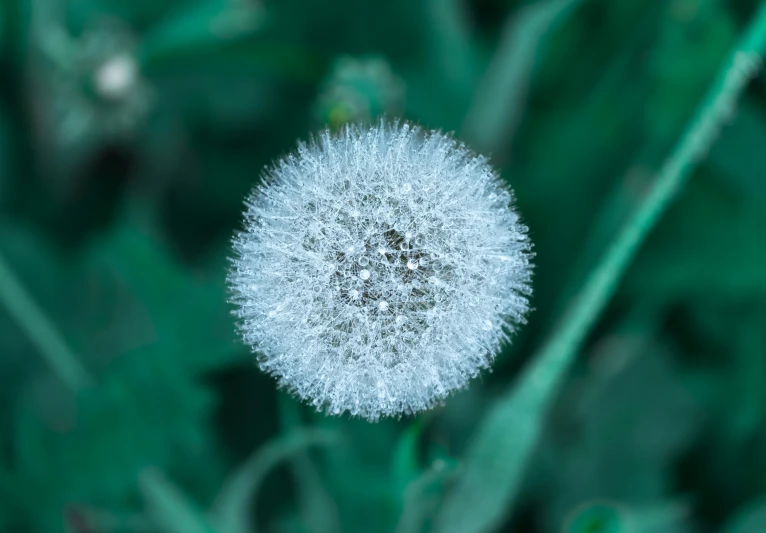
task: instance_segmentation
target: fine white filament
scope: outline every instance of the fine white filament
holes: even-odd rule
[[[450,136],[408,124],[382,122],[370,128],[348,127],[335,137],[327,132],[271,167],[247,202],[245,229],[234,238],[235,257],[229,280],[243,338],[257,354],[259,366],[295,395],[332,414],[348,413],[372,420],[430,409],[490,366],[499,349],[527,313],[531,273],[531,248],[526,229],[513,209],[513,195],[484,157],[476,156]]]

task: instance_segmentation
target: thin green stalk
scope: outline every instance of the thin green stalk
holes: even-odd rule
[[[499,150],[503,144],[508,144],[521,118],[532,72],[539,49],[546,35],[568,13],[583,0],[545,0],[528,6],[507,21],[497,50],[483,78],[476,89],[474,98],[463,125],[463,136],[471,141],[471,145],[480,152],[493,152]]]
[[[291,461],[291,470],[297,485],[298,510],[307,533],[332,533],[340,530],[335,502],[325,489],[319,472],[308,452],[305,448],[304,450],[296,451]],[[278,397],[279,414],[282,434],[290,434],[301,430],[302,425],[299,408],[300,404],[293,398],[284,393],[280,393]]]
[[[62,381],[72,390],[76,392],[91,383],[91,379],[75,355],[69,348],[61,335],[54,325],[37,305],[2,256],[0,254],[0,299],[5,305],[9,313],[16,321]]]
[[[205,520],[202,514],[188,497],[161,472],[155,469],[146,469],[139,476],[140,487],[155,523],[164,533],[212,533],[216,531]]]
[[[724,122],[731,117],[737,99],[749,80],[756,74],[761,62],[759,55],[766,46],[766,4],[763,4],[754,22],[732,55],[727,68],[723,70],[674,151],[662,167],[652,188],[618,235],[582,289],[565,316],[555,336],[541,352],[527,374],[534,376],[550,375],[549,369],[540,369],[551,366],[562,369],[553,374],[560,375],[567,366],[613,294],[620,279],[644,239],[681,188],[696,165],[704,159],[717,136]],[[550,365],[541,363],[548,360]]]
[[[524,470],[541,430],[545,415],[564,376],[589,332],[612,296],[620,279],[645,238],[695,167],[706,155],[724,122],[732,115],[737,98],[761,64],[760,55],[766,47],[766,3],[762,3],[750,26],[743,36],[671,155],[661,169],[653,186],[621,230],[570,306],[549,342],[543,346],[521,377],[517,386],[501,397],[480,426],[467,452],[465,473],[450,494],[436,519],[434,531],[438,533],[478,533],[492,530],[503,518],[521,482]]]
[[[213,504],[211,514],[218,531],[229,533],[256,533],[256,529],[250,525],[250,508],[258,498],[258,494],[267,475],[276,465],[297,453],[303,452],[310,446],[323,446],[337,444],[338,440],[335,434],[324,430],[312,429],[301,429],[276,438],[255,451],[240,467],[235,470],[225,482]]]

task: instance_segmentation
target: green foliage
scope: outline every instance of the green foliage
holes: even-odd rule
[[[725,533],[754,533],[763,530],[766,525],[766,501],[762,498],[749,503],[739,510],[724,530]]]
[[[205,524],[204,520],[176,487],[159,473],[148,469],[140,475],[140,485],[145,498],[157,523],[162,531],[169,533],[212,533],[212,529]]]
[[[746,99],[740,105],[736,116],[710,155],[710,164],[720,176],[721,181],[730,188],[735,195],[745,200],[752,200],[766,203],[766,184],[757,177],[766,171],[766,155],[755,146],[759,139],[766,137],[766,132],[764,128],[764,112],[754,100]]]
[[[593,269],[558,328],[522,376],[520,383],[497,402],[480,427],[468,451],[466,473],[446,502],[437,520],[437,531],[475,532],[491,530],[502,517],[508,502],[514,497],[553,395],[560,387],[562,374],[567,370],[594,321],[606,305],[626,267],[643,240],[702,155],[706,154],[715,138],[728,110],[735,102],[756,66],[752,65],[750,54],[760,54],[766,46],[766,4],[734,51],[729,61],[689,126],[642,201],[604,253],[603,259]]]
[[[726,56],[730,51],[763,52],[764,6],[755,0],[586,0],[396,0],[375,4],[350,0],[83,0],[7,0],[0,3],[0,515],[0,530],[24,533],[241,532],[266,531],[298,533],[528,531],[609,532],[766,531],[763,497],[766,492],[766,154],[766,94],[763,77],[748,82],[759,64],[753,54]],[[374,119],[381,114],[419,121],[428,127],[449,130],[492,159],[513,190],[535,246],[534,313],[492,371],[430,414],[376,423],[320,416],[281,392],[255,369],[254,357],[237,340],[225,283],[232,232],[241,225],[242,200],[265,166],[318,128]]]
[[[231,475],[224,485],[214,504],[212,511],[216,523],[221,531],[228,533],[246,533],[255,529],[249,526],[249,505],[257,500],[258,491],[266,475],[279,461],[304,450],[308,445],[328,445],[334,442],[333,435],[315,431],[289,434],[264,446],[260,449]]]
[[[490,152],[507,143],[513,129],[519,122],[525,100],[528,82],[544,37],[564,15],[579,4],[581,0],[552,0],[531,5],[505,26],[497,51],[490,64],[484,78],[477,87],[473,102],[465,120],[464,135],[474,143],[477,150]]]

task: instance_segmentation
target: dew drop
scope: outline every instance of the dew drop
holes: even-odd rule
[[[360,294],[358,290],[354,289],[355,290],[350,291],[350,297],[355,300],[359,298]]]
[[[380,310],[385,312],[388,309],[389,305],[386,301],[381,301],[378,306]]]
[[[440,279],[435,276],[432,276],[428,278],[428,283],[438,287],[442,285],[443,283]]]
[[[402,190],[403,192],[408,193],[412,190],[411,184],[407,183],[405,183],[404,185],[403,183]]]
[[[404,323],[405,319],[402,315],[398,315],[395,320],[396,323],[400,325]]]
[[[359,276],[362,280],[367,280],[370,278],[370,274],[369,270],[365,269],[364,269],[360,271]]]
[[[369,263],[369,259],[365,256],[360,256],[358,260],[358,264],[363,267],[368,265]]]
[[[407,265],[408,269],[413,270],[414,270],[418,267],[417,263],[411,260],[407,262]]]

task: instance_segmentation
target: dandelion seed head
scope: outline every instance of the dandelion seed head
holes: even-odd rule
[[[383,123],[367,128],[348,126],[338,136],[327,132],[271,167],[247,202],[245,229],[234,238],[235,258],[229,279],[242,336],[257,354],[259,366],[295,395],[332,415],[345,412],[372,420],[431,409],[490,366],[496,354],[528,312],[532,254],[527,232],[513,208],[513,195],[484,158],[475,155],[451,137],[435,131],[426,132],[408,123]]]

